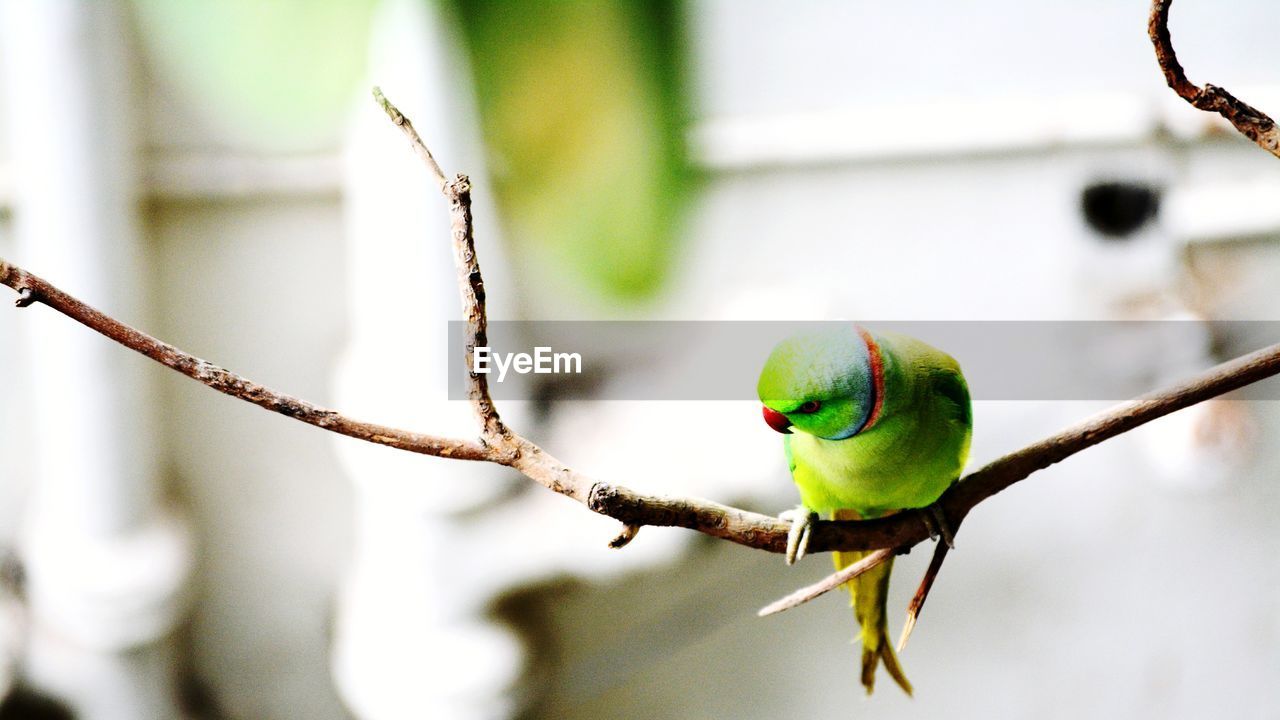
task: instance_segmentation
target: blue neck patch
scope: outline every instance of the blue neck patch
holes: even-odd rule
[[[848,365],[852,368],[839,383],[840,397],[852,401],[860,410],[846,427],[834,435],[823,439],[835,441],[844,440],[856,435],[865,429],[871,419],[876,403],[875,361],[872,357],[872,350],[862,332],[858,332],[852,348],[853,357]]]

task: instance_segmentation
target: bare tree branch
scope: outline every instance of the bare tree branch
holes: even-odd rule
[[[923,606],[951,546],[944,541],[938,541],[935,546],[934,553],[923,577],[908,607],[906,617],[897,646],[898,653],[903,651],[911,635]]]
[[[1148,33],[1153,44],[1157,60],[1168,84],[1179,96],[1198,109],[1219,114],[1230,122],[1243,135],[1273,155],[1280,157],[1280,129],[1268,115],[1233,96],[1226,89],[1209,84],[1199,87],[1189,81],[1176,56],[1168,27],[1168,17],[1172,0],[1153,0],[1148,23]]]
[[[450,210],[452,243],[458,276],[458,285],[465,317],[467,335],[464,349],[468,371],[468,398],[482,428],[482,440],[491,444],[508,438],[509,433],[503,424],[490,395],[486,374],[474,372],[474,348],[487,346],[487,318],[485,289],[475,250],[474,225],[471,209],[471,185],[467,176],[460,174],[449,180],[406,116],[388,100],[379,88],[374,87],[373,96],[393,123],[402,130],[415,152],[439,184],[449,204]]]
[[[459,174],[443,187],[450,206],[452,238],[458,277],[458,284],[465,316],[467,334],[464,349],[468,372],[467,392],[468,398],[481,425],[483,440],[492,443],[507,438],[511,435],[501,420],[490,394],[486,374],[477,372],[474,367],[475,348],[488,346],[487,331],[486,293],[475,250],[471,208],[470,183],[467,176]]]
[[[819,582],[801,589],[759,610],[758,616],[763,617],[779,613],[794,608],[838,587],[886,561],[894,555],[893,548],[882,548],[867,555],[857,562],[838,571]]]
[[[1220,364],[1178,385],[1128,401],[1031,445],[997,459],[964,477],[939,498],[940,507],[953,526],[957,526],[978,503],[1019,481],[1074,454],[1165,415],[1280,373],[1280,343]],[[593,490],[590,508],[626,523],[687,527],[774,552],[785,552],[787,522],[705,501],[676,498],[655,498],[601,483]],[[914,513],[900,513],[888,517],[861,521],[816,521],[811,531],[809,552],[910,547],[927,538],[928,530]]]
[[[428,455],[478,461],[490,460],[490,452],[476,442],[427,435],[351,419],[336,412],[270,389],[154,338],[113,318],[65,293],[39,277],[0,259],[0,283],[16,290],[19,294],[15,304],[20,308],[40,302],[116,342],[225,394],[233,396],[272,411],[327,430],[370,442]]]
[[[439,187],[443,190],[448,182],[443,171],[428,148],[423,142],[410,121],[393,105],[389,102],[379,87],[374,87],[372,93],[375,99],[394,124],[398,126],[407,137],[413,149],[426,166]]]
[[[216,390],[292,418],[351,437],[427,455],[492,462],[514,468],[541,485],[580,502],[593,511],[638,528],[645,525],[684,527],[746,546],[779,553],[785,552],[788,523],[777,518],[697,498],[648,495],[579,474],[501,423],[481,377],[473,379],[468,394],[485,428],[481,442],[443,438],[357,421],[252,382],[144,334],[92,308],[28,272],[0,259],[0,283],[17,291],[19,306],[40,302],[111,339]],[[1036,472],[1080,451],[1164,415],[1280,373],[1280,345],[1275,345],[1217,366],[1181,384],[1120,405],[1046,439],[998,459],[964,477],[940,498],[941,508],[954,527],[980,502]],[[929,537],[927,529],[914,512],[866,521],[817,521],[812,528],[809,551],[892,549],[900,553]],[[474,248],[468,184],[462,177],[440,183],[450,204],[455,246],[471,344],[483,339],[484,292]],[[413,141],[412,125],[382,97],[379,102]],[[430,158],[424,147],[418,154]]]

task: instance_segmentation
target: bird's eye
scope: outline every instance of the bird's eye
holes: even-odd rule
[[[816,412],[821,408],[821,403],[816,400],[806,401],[795,411],[802,414],[811,414]]]

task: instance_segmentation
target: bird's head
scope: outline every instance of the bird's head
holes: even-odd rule
[[[766,424],[780,433],[802,432],[827,440],[843,440],[868,429],[877,419],[883,388],[882,359],[874,339],[865,331],[852,324],[833,324],[818,331],[801,333],[783,340],[773,349],[761,373],[757,388]]]

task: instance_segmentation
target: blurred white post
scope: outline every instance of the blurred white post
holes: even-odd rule
[[[32,620],[25,667],[29,682],[68,703],[79,717],[93,720],[179,717],[173,678],[171,630],[180,617],[190,560],[189,536],[178,514],[161,506],[146,362],[38,305],[24,312],[23,350],[28,353],[36,463],[21,539]],[[9,115],[15,192],[16,261],[123,320],[142,323],[144,293],[136,212],[137,194],[136,141],[130,110],[136,103],[123,5],[116,0],[0,0],[0,41],[8,74],[4,111]]]
[[[512,474],[496,467],[417,456],[339,439],[336,446],[356,489],[356,544],[352,567],[340,595],[332,663],[336,685],[349,708],[363,720],[504,718],[516,711],[514,688],[520,676],[523,650],[516,636],[485,618],[489,591],[470,581],[476,549],[461,539],[476,510],[496,501]],[[351,339],[335,381],[336,405],[355,415],[403,427],[463,437],[475,436],[478,430],[466,401],[448,401],[445,387],[447,323],[460,317],[446,203],[401,134],[373,102],[366,89],[360,94],[346,149],[345,206]],[[483,183],[466,77],[452,72],[457,60],[435,4],[416,0],[385,0],[373,22],[369,85],[380,84],[390,99],[409,115],[447,173],[469,171],[476,186]],[[484,210],[484,191],[477,187],[477,234],[491,299],[490,312],[501,317],[500,298],[507,297],[492,212]]]

